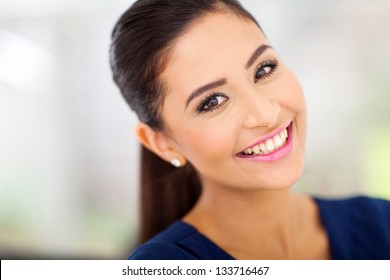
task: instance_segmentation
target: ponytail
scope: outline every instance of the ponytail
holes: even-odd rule
[[[175,221],[182,218],[194,205],[200,196],[201,190],[201,186],[199,178],[191,164],[187,164],[181,168],[177,168],[162,160],[146,148],[142,146],[141,151],[141,218],[140,243],[144,243],[159,232]]]

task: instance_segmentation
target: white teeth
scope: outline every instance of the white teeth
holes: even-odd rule
[[[276,135],[273,140],[274,140],[274,141],[276,148],[280,148],[283,144],[283,142],[282,138],[278,135]]]
[[[283,130],[279,135],[282,140],[282,141],[286,140],[286,137]]]
[[[287,129],[284,129],[279,135],[283,142],[287,139]]]
[[[273,139],[268,139],[267,141],[247,149],[243,152],[246,155],[253,155],[251,154],[258,155],[266,155],[280,148],[286,144],[288,136],[288,132],[287,128],[281,132],[277,135],[272,138]]]
[[[275,150],[275,144],[272,139],[268,139],[266,142],[266,146],[269,151],[272,152]]]

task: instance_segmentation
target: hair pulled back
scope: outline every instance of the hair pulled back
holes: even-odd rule
[[[258,25],[255,19],[236,0],[138,0],[120,17],[113,30],[110,52],[110,61],[114,80],[131,109],[135,111],[140,121],[148,125],[157,132],[164,129],[163,119],[160,113],[166,92],[166,86],[160,76],[170,59],[170,50],[173,46],[176,39],[186,32],[194,21],[207,14],[219,12],[232,12],[243,18],[249,19]],[[142,146],[141,157],[141,221],[140,242],[144,242],[165,228],[173,222],[181,218],[193,207],[201,192],[201,186],[199,178],[191,164],[188,164],[182,168],[176,169]]]

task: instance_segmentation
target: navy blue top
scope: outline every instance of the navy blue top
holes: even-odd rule
[[[390,201],[360,196],[346,199],[337,199],[337,200],[314,198],[319,207],[321,218],[328,235],[332,257],[334,259],[390,259]],[[190,225],[182,221],[177,221],[166,229],[147,242],[136,249],[129,259],[148,260],[229,260],[235,259]]]

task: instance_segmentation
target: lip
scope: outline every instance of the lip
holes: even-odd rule
[[[237,157],[248,160],[257,161],[268,162],[272,162],[284,157],[290,153],[293,147],[293,123],[291,122],[286,126],[284,126],[271,134],[264,137],[259,140],[255,143],[253,145],[249,146],[242,151],[235,155],[237,156]],[[277,135],[281,132],[287,128],[288,132],[288,136],[286,144],[281,148],[269,154],[265,155],[243,155],[242,152],[249,148],[251,148],[270,139]]]

